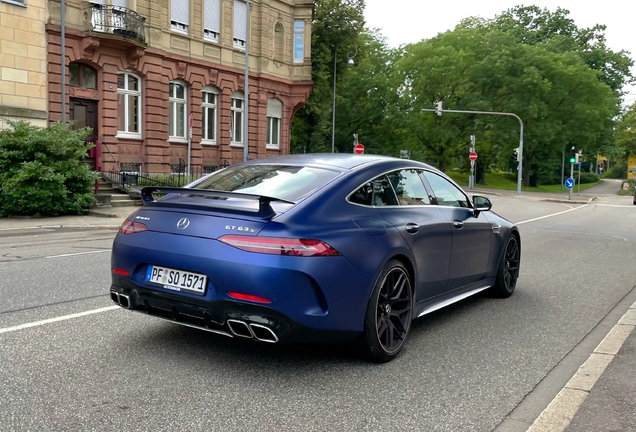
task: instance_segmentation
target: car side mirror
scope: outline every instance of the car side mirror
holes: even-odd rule
[[[483,212],[490,211],[492,207],[492,204],[488,198],[482,196],[478,196],[474,195],[473,198],[474,210],[477,212]]]

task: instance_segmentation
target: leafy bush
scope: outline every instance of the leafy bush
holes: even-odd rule
[[[588,183],[594,183],[600,181],[600,178],[597,174],[588,172],[581,171],[580,176],[580,180],[581,184]],[[578,171],[574,171],[574,179],[578,181]]]
[[[83,161],[91,145],[82,140],[91,131],[85,128],[75,131],[59,122],[47,128],[41,128],[22,122],[10,122],[11,129],[0,130],[0,217],[17,215],[54,216],[66,214],[84,214],[93,203],[94,198],[90,188],[97,176]]]
[[[611,167],[608,171],[603,174],[602,178],[619,179],[625,179],[627,175],[627,161],[622,161]]]

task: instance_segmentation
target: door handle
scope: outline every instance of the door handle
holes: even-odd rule
[[[454,227],[458,229],[459,229],[463,228],[464,224],[462,221],[458,220],[454,220],[453,223]]]
[[[414,223],[407,223],[406,226],[406,231],[412,234],[416,233],[419,229],[419,225],[418,225]]]
[[[502,227],[498,224],[493,224],[492,229],[495,233],[499,233],[501,228]]]

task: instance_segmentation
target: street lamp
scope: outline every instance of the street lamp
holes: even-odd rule
[[[337,61],[337,57],[338,47],[336,46],[334,57],[334,69],[333,76],[334,74],[333,95],[332,122],[332,153],[335,153],[335,124],[336,102],[336,95]],[[357,46],[355,46],[355,51],[352,55],[351,51],[347,53],[347,66],[351,67],[355,65],[354,59],[357,54]]]

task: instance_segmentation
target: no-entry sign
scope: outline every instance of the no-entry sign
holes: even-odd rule
[[[354,152],[357,154],[363,154],[364,152],[364,148],[363,144],[359,143],[357,144],[356,144],[354,148]]]
[[[469,154],[469,158],[472,162],[473,161],[477,160],[478,156],[476,152],[470,152]]]

